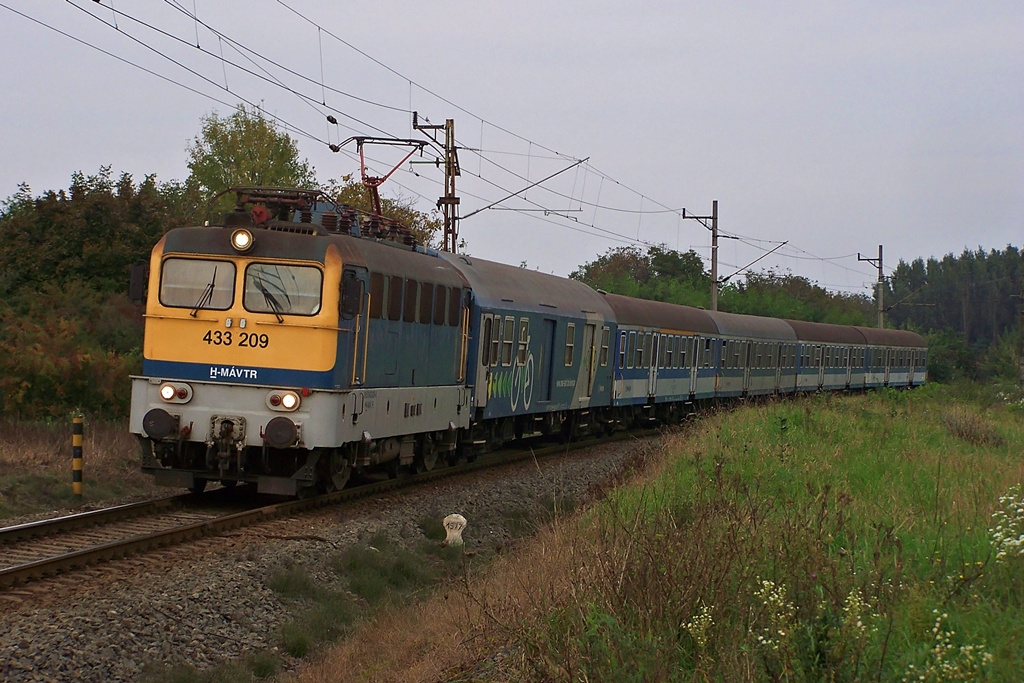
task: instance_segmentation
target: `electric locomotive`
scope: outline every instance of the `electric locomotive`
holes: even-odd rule
[[[130,428],[142,442],[142,468],[160,484],[201,491],[209,481],[256,483],[260,492],[288,495],[343,487],[354,469],[430,468],[455,448],[457,431],[469,427],[469,394],[465,380],[468,331],[467,287],[461,273],[435,253],[419,247],[396,225],[380,220],[360,220],[354,212],[324,201],[317,191],[276,188],[236,188],[237,206],[220,225],[172,229],[156,245],[150,258],[142,376],[133,377]]]

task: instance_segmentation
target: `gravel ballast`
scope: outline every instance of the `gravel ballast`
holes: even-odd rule
[[[190,665],[202,670],[260,651],[281,654],[288,669],[297,663],[278,651],[280,627],[292,619],[292,607],[268,588],[269,577],[280,567],[305,567],[316,580],[332,581],[324,557],[380,533],[409,546],[425,540],[418,524],[428,515],[462,514],[469,522],[463,536],[468,550],[501,550],[515,539],[503,520],[553,499],[581,501],[616,474],[625,463],[650,444],[633,442],[595,446],[583,451],[500,467],[472,475],[458,476],[298,516],[108,564],[0,593],[0,679],[20,681],[133,681],[169,666]]]

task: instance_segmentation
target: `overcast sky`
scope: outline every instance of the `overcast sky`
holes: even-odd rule
[[[680,210],[707,216],[718,199],[721,232],[743,238],[721,240],[720,276],[728,276],[782,242],[788,243],[753,267],[788,270],[831,289],[868,294],[878,271],[856,256],[875,257],[882,243],[887,274],[901,260],[1024,244],[1024,6],[1023,2],[732,2],[472,1],[348,3],[322,0],[0,1],[0,198],[9,197],[26,181],[34,194],[68,187],[72,172],[96,173],[100,167],[165,181],[187,177],[186,149],[208,112],[227,114],[240,102],[258,103],[291,132],[322,180],[360,172],[354,145],[335,155],[326,146],[353,136],[421,137],[411,129],[411,109],[437,124],[454,118],[461,165],[461,234],[473,255],[564,275],[615,246],[661,244],[710,257],[710,234],[698,221],[681,219]],[[434,166],[406,164],[382,187],[384,194],[413,198],[428,211],[443,191],[441,174]],[[373,175],[385,175],[404,151],[367,147]],[[520,196],[469,215],[558,171],[564,172]]]

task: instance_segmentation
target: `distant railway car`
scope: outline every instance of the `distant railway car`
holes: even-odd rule
[[[261,492],[290,495],[345,486],[353,472],[429,470],[441,459],[470,458],[528,434],[556,434],[568,439],[637,422],[674,422],[700,401],[811,391],[916,386],[925,381],[926,344],[916,333],[782,320],[717,312],[597,292],[579,282],[471,257],[437,252],[418,246],[395,224],[332,204],[315,191],[278,188],[235,188],[239,203],[220,225],[171,229],[154,248],[149,262],[142,375],[133,377],[130,428],[142,445],[142,467],[160,484],[202,490],[209,481],[254,483]]]

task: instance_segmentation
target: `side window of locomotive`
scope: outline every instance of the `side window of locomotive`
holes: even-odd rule
[[[417,319],[418,305],[419,283],[415,280],[411,279],[407,279],[405,285],[404,313],[403,318],[403,322],[416,322]]]
[[[440,285],[435,287],[434,294],[435,299],[433,317],[433,322],[435,326],[441,326],[445,324],[445,318],[448,302],[447,303],[448,288]]]
[[[388,320],[402,320],[402,289],[403,285],[401,276],[397,275],[390,275],[388,278]]]
[[[517,364],[521,366],[527,362],[529,335],[529,318],[521,318],[519,322],[519,336],[518,341]]]
[[[602,335],[600,359],[600,365],[603,367],[608,365],[609,359],[610,333],[610,327],[602,327]]]
[[[575,323],[568,323],[566,331],[566,338],[564,358],[564,366],[573,366],[575,338]]]
[[[320,311],[323,275],[317,267],[262,263],[252,263],[246,268],[243,304],[246,310],[253,312],[310,316],[315,315]]]
[[[160,301],[164,306],[198,309],[226,310],[231,307],[234,299],[235,267],[232,262],[177,258],[170,258],[165,260],[162,267],[160,289]]]
[[[504,324],[502,347],[502,366],[510,366],[512,363],[514,343],[515,327],[515,318],[511,316],[506,316]]]
[[[419,310],[419,323],[424,324],[430,324],[432,316],[432,309],[434,294],[434,285],[431,283],[421,283]]]
[[[370,279],[370,318],[379,319],[383,316],[383,305],[386,299],[385,290],[385,277],[379,273],[372,273]]]
[[[481,357],[482,365],[485,367],[489,365],[489,351],[492,332],[492,318],[488,316],[483,319],[483,331],[481,337]]]
[[[353,271],[345,271],[342,281],[341,291],[340,312],[343,319],[348,320],[353,318],[360,314],[363,295],[362,283]]]
[[[462,302],[462,288],[451,288],[451,296],[449,300],[448,317],[448,326],[459,326],[463,323],[461,322]]]

